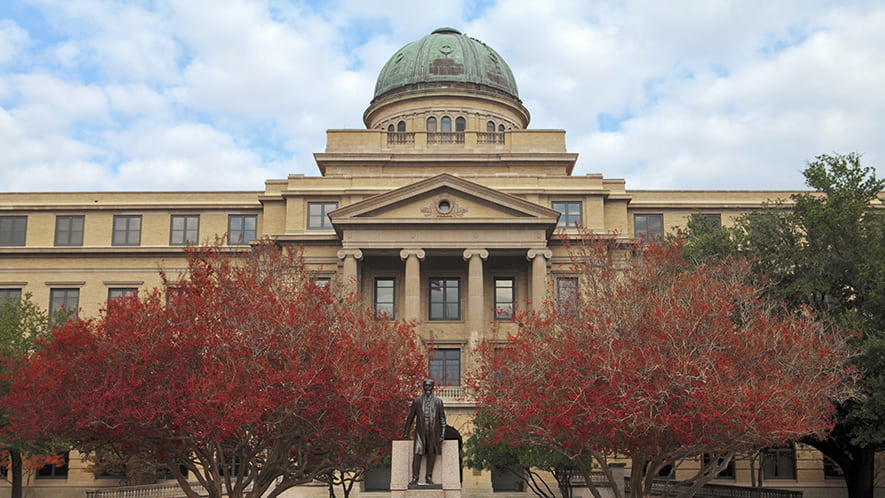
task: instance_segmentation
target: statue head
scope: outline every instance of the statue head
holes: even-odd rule
[[[426,379],[423,383],[423,390],[425,394],[430,394],[432,393],[435,386],[435,382],[431,379]]]

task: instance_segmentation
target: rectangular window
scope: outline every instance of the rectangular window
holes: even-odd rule
[[[430,377],[435,380],[438,386],[460,386],[460,357],[461,353],[460,349],[451,348],[453,349],[434,349],[430,361]]]
[[[199,239],[199,215],[173,215],[171,218],[170,245],[185,245],[198,243]]]
[[[429,285],[430,289],[429,304],[429,320],[460,320],[460,279],[456,278],[432,278]]]
[[[66,479],[68,475],[69,465],[69,452],[58,453],[58,463],[44,465],[42,468],[38,469],[36,477],[38,479]]]
[[[112,245],[117,246],[136,246],[140,245],[140,241],[142,218],[140,215],[114,215],[113,222]]]
[[[308,219],[307,228],[312,229],[331,229],[332,225],[330,220],[328,217],[328,213],[338,208],[338,202],[308,202]]]
[[[733,457],[732,460],[727,464],[726,468],[721,471],[717,474],[716,478],[723,479],[735,479],[735,465]],[[703,454],[703,464],[705,467],[710,464],[711,455],[707,454]]]
[[[561,214],[557,223],[557,228],[575,228],[582,225],[582,201],[552,201],[552,209],[560,212]]]
[[[721,214],[715,213],[695,213],[691,215],[693,220],[704,223],[705,226],[712,228],[717,229],[721,228]]]
[[[515,290],[514,278],[494,278],[495,296],[495,320],[512,320],[514,316]]]
[[[62,320],[66,317],[76,317],[78,312],[79,304],[79,289],[63,288],[58,289],[50,289],[50,319],[57,322]]]
[[[249,241],[257,238],[257,215],[229,215],[228,232],[229,245],[247,245]]]
[[[826,479],[844,479],[844,474],[839,464],[829,457],[823,455],[823,469],[824,475]]]
[[[577,305],[578,291],[578,277],[560,277],[556,279],[556,301],[560,310],[566,308],[570,309]]]
[[[55,237],[55,246],[83,246],[84,218],[83,214],[82,215],[56,216]]]
[[[0,304],[7,302],[12,302],[16,303],[21,301],[22,290],[18,288],[4,288],[0,290]]]
[[[374,308],[377,316],[385,316],[391,319],[395,318],[395,280],[392,278],[376,278],[374,282]]]
[[[0,246],[24,246],[26,238],[27,216],[0,216]]]
[[[136,293],[138,289],[134,288],[127,287],[125,288],[108,288],[108,302],[112,301],[116,299],[120,299],[125,298],[131,295]]]
[[[653,240],[664,236],[663,214],[636,214],[634,217],[634,237],[646,240]]]
[[[767,448],[762,451],[762,466],[764,478],[769,479],[796,479],[796,468],[795,449],[790,445],[785,447]]]

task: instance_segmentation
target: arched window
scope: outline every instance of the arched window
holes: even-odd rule
[[[437,128],[437,122],[436,118],[431,116],[427,118],[426,123],[426,131],[429,132],[436,132]]]
[[[388,132],[394,132],[394,125],[392,124],[390,124],[387,129]]]
[[[505,130],[505,128],[503,124],[500,124],[498,127],[498,131],[500,132],[504,132]]]
[[[495,130],[495,123],[492,121],[488,121],[486,131],[489,132],[494,132]]]
[[[466,127],[466,122],[465,118],[461,117],[457,117],[455,121],[455,131],[460,132],[461,132],[465,131]]]
[[[452,131],[451,126],[451,119],[449,116],[445,116],[441,118],[441,132],[450,132]]]
[[[399,121],[397,125],[397,131],[400,132],[405,132],[406,130],[406,125],[404,121]]]

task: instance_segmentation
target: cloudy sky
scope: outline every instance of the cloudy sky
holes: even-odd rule
[[[514,0],[378,1],[356,0],[4,0],[0,2],[0,191],[45,191],[219,189],[261,190],[266,178],[285,178],[288,173],[319,174],[311,155],[324,149],[326,128],[360,128],[380,68],[398,48],[442,26],[451,26],[494,47],[513,68],[522,101],[532,114],[531,128],[566,129],[569,151],[581,154],[575,174],[598,173],[627,180],[629,189],[800,189],[804,164],[818,154],[860,152],[868,166],[885,165],[885,2],[832,0],[562,1]]]

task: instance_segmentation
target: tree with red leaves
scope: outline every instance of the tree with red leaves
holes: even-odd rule
[[[397,434],[413,391],[427,364],[410,327],[377,317],[350,298],[336,298],[327,287],[313,283],[299,258],[266,241],[246,253],[228,253],[224,247],[187,248],[188,270],[175,281],[163,274],[163,287],[113,303],[99,319],[76,319],[55,330],[51,340],[36,354],[13,384],[9,398],[15,417],[11,422],[19,433],[77,441],[81,451],[107,445],[124,454],[136,453],[167,465],[188,496],[272,497],[335,467],[337,455],[360,441],[365,451],[383,452]],[[196,478],[198,485],[188,484],[188,473]]]
[[[595,461],[604,471],[618,498],[625,494],[607,465],[614,457],[630,460],[630,497],[651,497],[654,479],[663,468],[690,460],[710,462],[684,480],[670,482],[669,495],[690,497],[728,465],[736,452],[782,443],[810,434],[824,434],[832,424],[832,401],[853,393],[845,339],[827,332],[810,314],[792,314],[761,298],[761,287],[744,261],[709,262],[695,267],[687,262],[680,243],[624,247],[611,238],[586,236],[571,248],[579,289],[575,298],[520,317],[522,327],[505,348],[491,342],[480,349],[483,361],[474,378],[483,408],[496,422],[495,438],[503,444],[534,444],[556,448],[575,462],[594,496],[600,497],[586,462]]]

